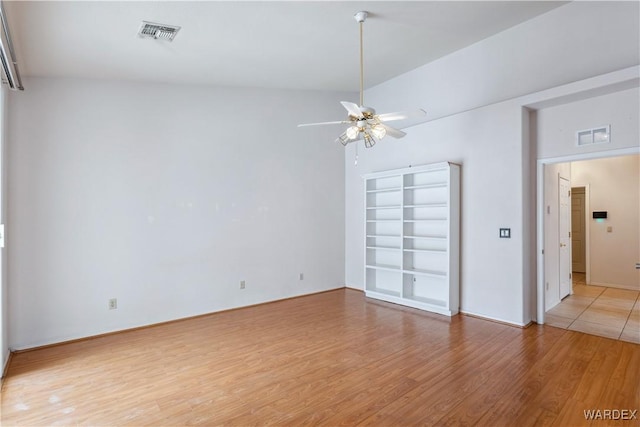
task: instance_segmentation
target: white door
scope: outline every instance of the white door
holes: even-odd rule
[[[586,273],[586,255],[585,246],[586,242],[585,209],[585,187],[577,187],[571,189],[572,216],[571,217],[571,241],[572,263],[572,272]]]
[[[571,260],[570,231],[571,200],[570,195],[570,185],[569,180],[559,177],[558,189],[559,191],[559,243],[560,247],[559,252],[559,285],[560,299],[562,299],[570,294],[572,286],[571,279],[571,272],[572,264]]]

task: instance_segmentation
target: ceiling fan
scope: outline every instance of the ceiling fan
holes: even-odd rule
[[[363,24],[369,13],[365,11],[359,11],[354,16],[355,20],[359,23],[360,49],[360,82],[359,105],[351,102],[344,101],[340,102],[347,111],[348,115],[347,120],[302,124],[297,127],[324,125],[346,124],[351,125],[335,140],[345,146],[350,143],[360,140],[364,140],[364,145],[368,148],[374,146],[376,141],[381,139],[388,135],[394,138],[403,138],[407,133],[386,124],[388,122],[413,118],[419,118],[425,116],[426,112],[420,109],[414,111],[379,114],[372,108],[363,105],[363,82],[364,78],[363,53]]]

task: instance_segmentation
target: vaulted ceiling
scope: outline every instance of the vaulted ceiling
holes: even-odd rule
[[[358,87],[358,26],[352,15],[360,9],[371,13],[364,25],[365,64],[365,86],[370,87],[509,28],[566,3],[549,1],[440,1],[315,1],[197,1],[121,1],[12,1],[4,3],[22,76],[119,79],[174,83],[253,87],[356,91]],[[174,42],[140,38],[137,34],[142,20],[182,26]]]

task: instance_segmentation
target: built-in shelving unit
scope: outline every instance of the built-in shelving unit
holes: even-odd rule
[[[365,175],[365,262],[365,292],[366,296],[451,316],[459,312],[459,277],[460,165],[445,162]]]

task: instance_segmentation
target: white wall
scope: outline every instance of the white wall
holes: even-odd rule
[[[411,107],[421,107],[426,109],[431,120],[486,105],[510,99],[640,64],[640,3],[624,1],[574,1],[416,69],[367,91],[364,104],[373,106],[380,111],[395,111]]]
[[[590,204],[587,208],[589,215],[587,224],[589,228],[590,268],[590,284],[623,287],[640,291],[640,270],[635,270],[635,263],[640,261],[640,155],[626,156],[574,162],[571,165],[572,186],[589,186],[589,196]],[[591,219],[592,211],[608,211],[608,218],[601,222]],[[611,232],[606,231],[611,226]]]
[[[538,159],[585,154],[604,151],[630,148],[640,146],[640,89],[634,88],[584,100],[547,108],[540,109],[537,113],[538,129]],[[578,147],[576,143],[576,132],[601,126],[611,124],[611,142],[607,144],[595,144]]]
[[[24,93],[11,94],[9,106],[9,225],[10,346],[19,349],[340,287],[344,286],[344,147],[334,143],[335,129],[297,129],[296,123],[328,119],[342,113],[338,101],[352,94],[220,88],[44,78],[26,79]],[[118,298],[118,310],[106,310],[109,298]],[[239,280],[246,280],[246,290],[239,290]]]
[[[545,165],[544,170],[544,244],[545,268],[544,276],[545,288],[545,310],[548,310],[556,305],[561,301],[560,297],[559,242],[559,178],[563,178],[571,181],[571,163],[557,163],[555,164]]]
[[[9,356],[9,331],[8,300],[7,259],[6,251],[3,247],[0,251],[0,351],[0,377],[3,373]],[[5,223],[6,211],[6,176],[7,172],[6,151],[6,115],[7,87],[3,85],[0,89],[0,223]]]
[[[530,299],[536,275],[531,266],[535,243],[529,221],[533,221],[532,205],[534,187],[533,157],[538,151],[529,145],[539,143],[539,139],[529,141],[528,119],[521,108],[530,102],[518,97],[635,65],[640,62],[638,4],[626,2],[573,2],[368,90],[364,102],[382,112],[419,107],[426,108],[431,122],[408,128],[409,135],[401,141],[386,140],[371,150],[360,149],[358,168],[353,167],[354,147],[349,147],[345,160],[346,194],[346,285],[359,289],[363,287],[363,185],[360,174],[440,161],[462,163],[461,311],[521,325],[528,323],[532,316]],[[498,239],[498,230],[502,227],[511,227],[512,239]],[[602,60],[593,61],[595,51]],[[584,30],[598,27],[598,32]]]

